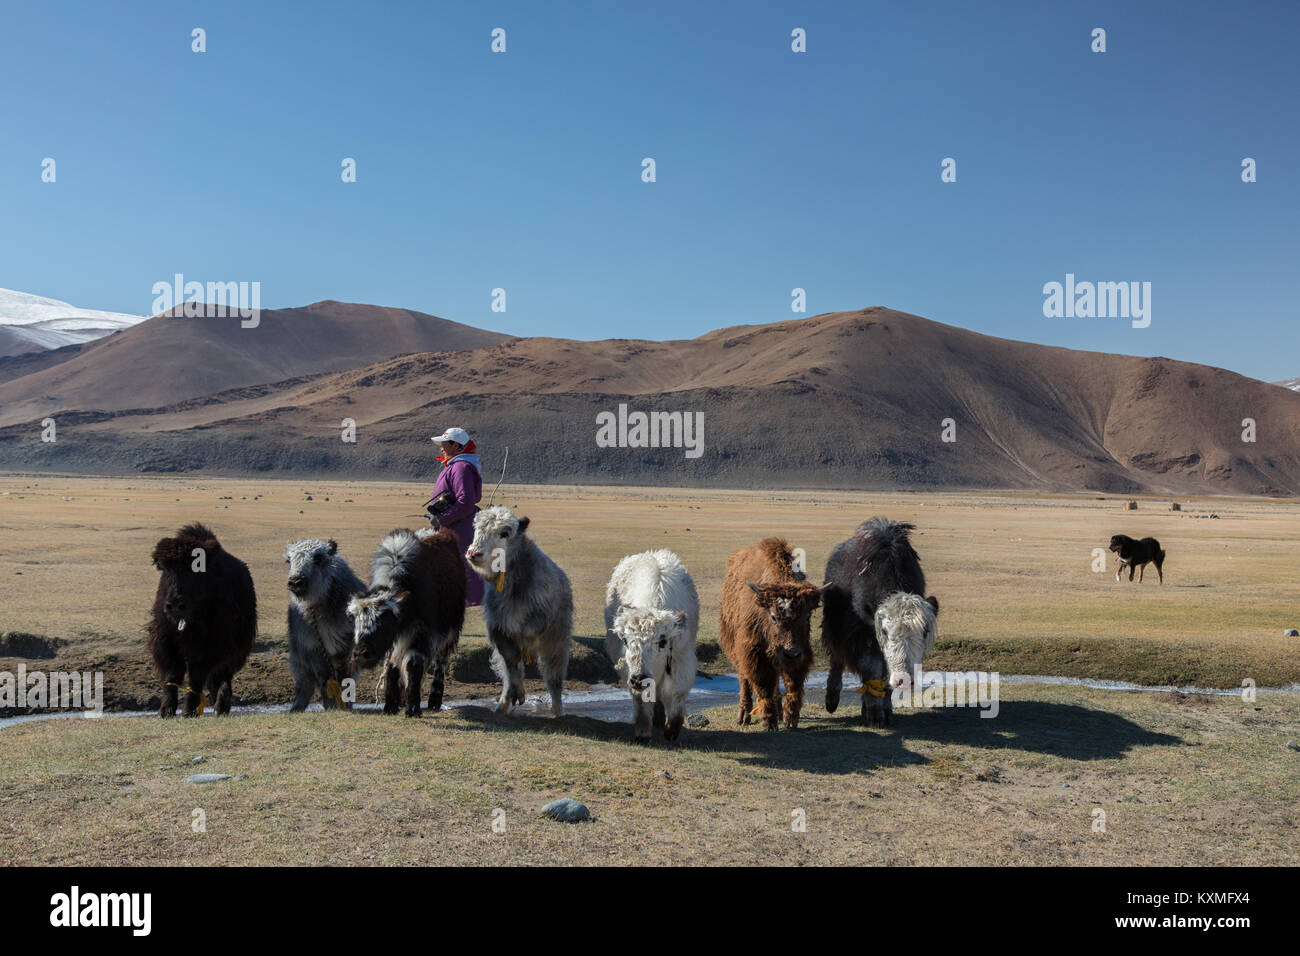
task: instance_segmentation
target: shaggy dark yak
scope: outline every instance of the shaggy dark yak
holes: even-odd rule
[[[457,539],[450,530],[412,532],[397,528],[381,541],[372,563],[370,588],[350,599],[346,611],[354,626],[354,644],[351,662],[355,668],[368,667],[384,661],[385,714],[395,714],[404,703],[406,717],[420,717],[422,679],[427,665],[432,677],[428,705],[431,712],[441,710],[449,657],[457,646],[464,619],[466,580]]]
[[[857,673],[863,681],[862,716],[872,726],[887,726],[891,718],[893,702],[885,680],[888,667],[874,628],[875,613],[883,600],[895,592],[925,595],[925,577],[909,536],[915,526],[874,517],[857,527],[852,537],[835,547],[827,562],[823,598],[822,643],[831,660],[826,692],[826,709],[833,713],[838,706],[845,667]],[[929,599],[937,613],[938,601]]]
[[[1159,584],[1163,583],[1162,567],[1166,554],[1161,548],[1157,539],[1150,537],[1137,540],[1122,534],[1112,536],[1108,550],[1119,556],[1119,566],[1116,573],[1116,582],[1120,581],[1123,570],[1127,566],[1129,570],[1129,582],[1133,581],[1135,568],[1139,571],[1138,583],[1142,582],[1146,564],[1152,563],[1156,565]]]
[[[246,564],[224,550],[212,532],[197,521],[180,529],[175,537],[160,539],[151,557],[161,574],[148,630],[148,649],[163,685],[159,717],[175,716],[179,691],[185,690],[182,716],[198,716],[208,700],[212,702],[217,714],[229,714],[232,695],[231,680],[244,664],[255,640],[257,625],[256,598],[253,581]]]
[[[782,709],[786,729],[797,727],[802,702],[803,686],[812,662],[810,619],[821,598],[821,590],[806,581],[803,572],[795,568],[792,550],[784,539],[773,537],[733,553],[728,560],[722,592],[719,643],[740,674],[739,725],[749,724],[755,714],[761,718],[767,730],[778,729],[778,678],[783,678],[786,686]]]

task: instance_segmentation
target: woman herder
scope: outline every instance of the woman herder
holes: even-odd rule
[[[479,459],[474,442],[463,428],[453,427],[432,438],[442,452],[436,459],[444,465],[437,480],[429,508],[436,516],[441,527],[451,530],[458,540],[461,560],[466,574],[466,607],[481,606],[484,593],[484,579],[471,569],[464,555],[474,538],[473,519],[478,510],[477,503],[481,498],[482,482]]]

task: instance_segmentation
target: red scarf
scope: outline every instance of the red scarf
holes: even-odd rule
[[[470,442],[459,454],[470,454],[476,452],[476,445],[472,438]],[[452,456],[448,456],[443,453],[435,457],[437,461],[445,466]]]

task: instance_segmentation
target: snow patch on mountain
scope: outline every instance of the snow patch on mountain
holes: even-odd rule
[[[149,317],[78,308],[68,303],[17,291],[0,289],[0,325],[14,337],[31,343],[33,351],[58,348],[67,345],[84,343],[132,326]]]

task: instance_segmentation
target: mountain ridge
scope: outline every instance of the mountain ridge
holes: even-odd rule
[[[506,444],[512,446],[511,480],[761,487],[992,487],[1119,492],[1300,495],[1300,394],[1211,366],[1038,345],[997,338],[881,307],[716,330],[690,340],[579,340],[503,337],[474,349],[412,352],[344,370],[318,372],[239,387],[146,408],[64,408],[59,450],[32,444],[32,419],[0,418],[0,467],[66,470],[326,474],[360,477],[423,477],[434,467],[428,436],[450,423],[467,426],[485,452],[485,468]],[[595,444],[596,415],[625,403],[638,410],[702,412],[706,452],[697,460],[686,459],[679,448],[600,448]],[[343,419],[356,421],[357,444],[339,440]],[[1245,418],[1258,422],[1257,441],[1242,441]],[[27,377],[0,384],[0,390],[20,388]],[[942,439],[950,421],[953,442]]]

